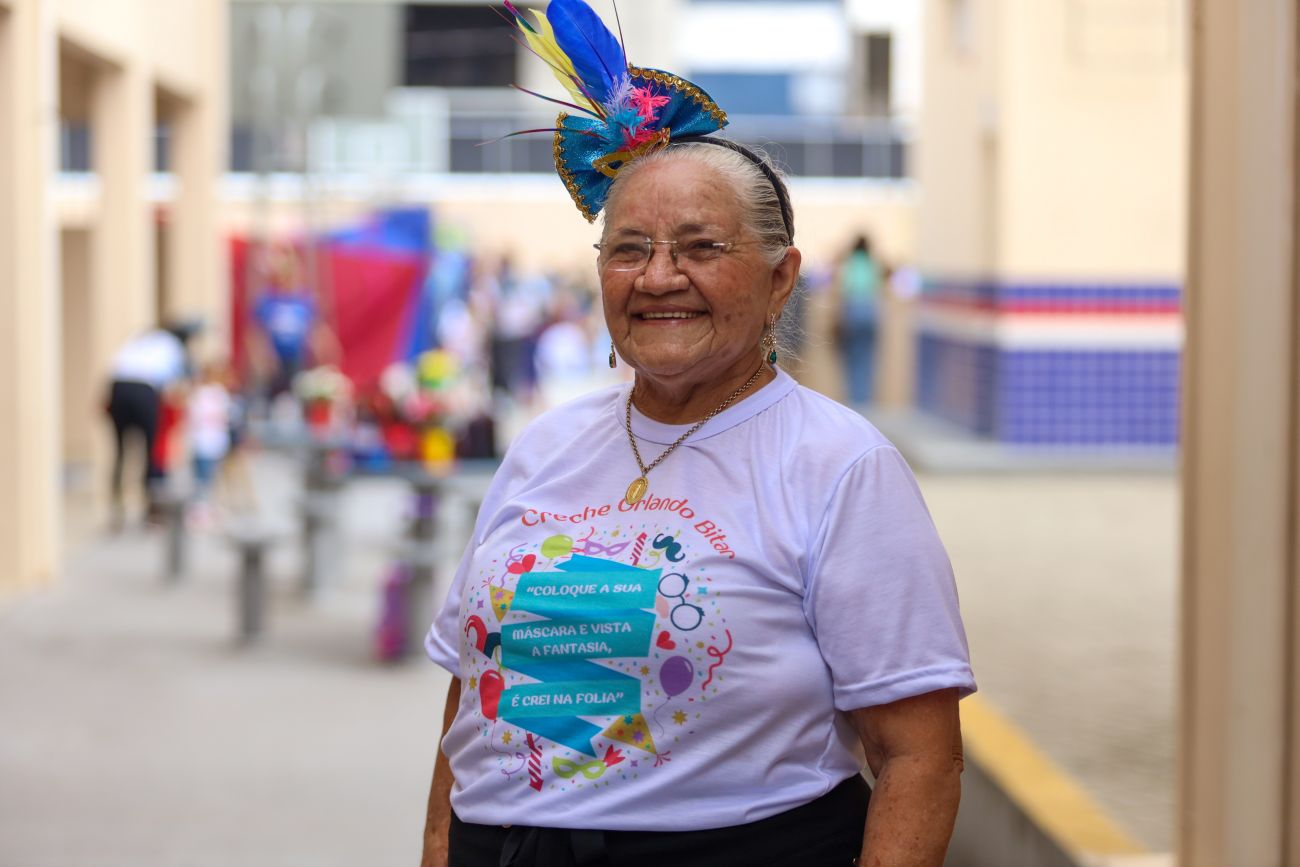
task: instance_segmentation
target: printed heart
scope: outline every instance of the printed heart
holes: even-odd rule
[[[668,631],[662,631],[657,638],[656,645],[660,648],[666,650],[671,650],[676,649],[676,643],[672,640]]]
[[[497,718],[500,699],[504,684],[503,677],[496,671],[490,670],[483,673],[480,679],[479,686],[480,698],[483,716],[493,721]]]
[[[518,575],[531,572],[536,562],[536,555],[529,554],[521,560],[514,563],[509,564],[508,571],[512,574]]]

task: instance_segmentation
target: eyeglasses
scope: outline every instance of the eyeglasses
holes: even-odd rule
[[[671,609],[669,617],[674,626],[683,631],[691,631],[698,628],[703,619],[704,613],[703,608],[684,601],[684,596],[689,584],[687,576],[681,573],[667,573],[660,580],[658,584],[658,592],[667,598],[679,600]],[[680,580],[680,586],[673,592],[668,592],[665,588],[666,581],[671,590]]]
[[[646,267],[653,256],[655,245],[668,245],[673,264],[679,268],[697,266],[706,266],[719,260],[738,246],[756,242],[750,241],[719,241],[706,235],[668,240],[653,240],[647,237],[632,237],[592,244],[599,252],[598,262],[601,268],[614,271],[636,271]]]

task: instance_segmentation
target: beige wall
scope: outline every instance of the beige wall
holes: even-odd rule
[[[225,22],[225,4],[206,0],[55,0],[53,4],[60,36],[91,51],[104,62],[120,66],[135,63],[144,64],[152,78],[184,92],[205,93],[226,87],[224,79],[213,81],[207,66],[219,47]]]
[[[224,168],[226,90],[225,51],[226,5],[218,0],[179,0],[165,4],[146,0],[56,0],[61,38],[92,72],[85,97],[94,132],[97,193],[89,204],[94,213],[93,272],[105,284],[98,296],[113,298],[96,321],[94,368],[100,370],[114,347],[164,314],[201,315],[222,322],[221,246],[214,241],[216,195],[211,178]],[[155,206],[145,191],[153,165],[153,131],[156,120],[171,124],[175,196],[163,205],[176,229],[168,234],[174,247],[165,258],[187,272],[169,277],[177,298],[175,309],[159,312],[156,302]]]
[[[927,63],[918,175],[925,192],[920,220],[920,259],[928,271],[971,276],[991,273],[1005,279],[1178,279],[1183,272],[1186,164],[1187,66],[1182,0],[1132,0],[1121,7],[1103,0],[931,0],[927,5]],[[953,11],[964,3],[969,5],[972,25],[968,51],[955,44]]]
[[[55,148],[56,58],[52,22],[47,5],[37,0],[0,1],[0,372],[0,495],[0,596],[50,577],[56,568],[58,540],[58,403],[49,397],[57,391],[58,361],[55,337],[58,327],[58,305],[49,289],[58,282],[54,216],[48,180]]]
[[[93,368],[93,325],[91,257],[91,239],[87,230],[65,228],[61,233],[61,350],[63,429],[63,459],[65,464],[89,471],[95,461],[102,420],[103,387],[96,377],[84,375]],[[77,423],[93,415],[95,424]]]
[[[1126,0],[1123,16],[1100,0],[1005,0],[1001,129],[1002,154],[1001,272],[1012,275],[1084,275],[1119,279],[1181,275],[1184,265],[1184,217],[1186,204],[1187,68],[1180,0]]]
[[[970,7],[969,30],[961,27],[954,0],[927,0],[924,11],[924,61],[922,110],[916,149],[916,173],[921,192],[917,229],[917,262],[934,273],[966,275],[990,273],[997,265],[996,242],[998,204],[996,162],[1001,71],[999,20],[1002,0],[964,0]]]
[[[143,190],[152,162],[153,96],[145,62],[137,57],[124,66],[103,66],[97,69],[92,88],[90,116],[94,146],[92,160],[99,183],[98,209],[91,240],[94,307],[95,311],[93,364],[87,375],[101,374],[113,349],[154,320],[154,305],[152,207]]]
[[[150,197],[155,109],[163,92],[177,111],[181,142],[174,149],[178,195],[168,206],[173,215],[174,254],[183,295],[176,312],[216,314],[223,311],[224,278],[215,212],[215,180],[224,166],[225,4],[220,0],[0,0],[0,371],[0,595],[52,578],[58,571],[62,519],[60,485],[64,460],[92,461],[95,479],[104,478],[107,435],[101,397],[109,357],[122,340],[156,319],[153,205]],[[59,116],[93,124],[95,178],[74,185],[56,181]]]
[[[217,234],[217,179],[225,167],[225,5],[217,0],[186,0],[173,4],[156,4],[146,0],[118,0],[114,3],[60,0],[58,7],[65,49],[80,60],[72,68],[89,70],[83,96],[94,134],[95,181],[88,191],[61,202],[65,226],[89,225],[89,349],[80,356],[81,367],[65,374],[65,390],[78,390],[80,381],[94,382],[90,402],[68,399],[69,424],[92,431],[91,490],[101,494],[111,445],[99,398],[113,351],[132,335],[161,320],[179,316],[200,316],[214,327],[209,339],[222,344],[225,324],[224,248]],[[171,128],[172,182],[169,195],[159,202],[149,189],[154,167],[153,132],[158,122]],[[166,233],[156,230],[160,215],[168,221]],[[160,305],[160,286],[167,290]],[[168,249],[157,249],[162,238]]]

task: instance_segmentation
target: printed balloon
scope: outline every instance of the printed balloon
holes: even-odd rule
[[[479,689],[482,712],[486,718],[493,720],[497,718],[500,699],[504,686],[504,681],[500,673],[494,670],[490,670],[483,673],[479,682]]]
[[[669,697],[675,696],[686,690],[693,681],[694,674],[693,665],[687,657],[681,656],[675,656],[668,659],[662,664],[659,674],[662,687]]]
[[[570,553],[573,547],[573,539],[569,536],[560,534],[549,537],[543,541],[540,549],[543,556],[550,558],[555,558],[564,556]]]

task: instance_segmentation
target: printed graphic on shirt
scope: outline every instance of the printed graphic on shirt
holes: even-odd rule
[[[521,543],[494,560],[467,590],[462,615],[467,647],[466,686],[477,694],[481,716],[477,722],[485,748],[495,754],[500,773],[526,787],[563,791],[630,780],[671,763],[674,750],[689,749],[690,737],[705,724],[705,705],[725,681],[725,659],[733,643],[709,569],[694,567],[683,527],[635,521],[598,530],[589,526],[583,539],[552,531],[551,522],[523,520],[525,531],[541,541]]]

